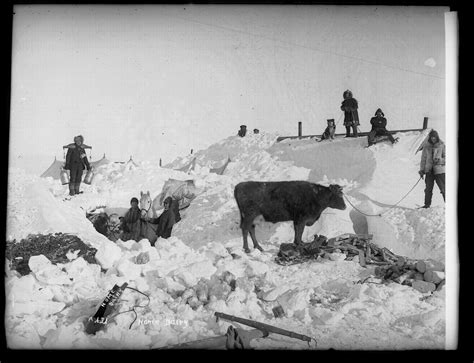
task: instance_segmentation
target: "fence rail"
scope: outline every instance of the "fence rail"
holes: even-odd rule
[[[319,134],[307,135],[302,135],[302,122],[298,122],[298,136],[281,136],[277,138],[277,142],[284,141],[282,140],[289,139],[305,139],[317,137],[321,137],[323,135]],[[421,128],[413,129],[391,130],[387,131],[391,134],[394,134],[399,132],[403,132],[422,131],[428,128],[428,117],[424,117],[423,123],[423,127]],[[359,131],[358,136],[368,136],[369,132],[360,132]],[[347,135],[344,133],[337,133],[339,134],[335,134],[335,136],[342,136]]]

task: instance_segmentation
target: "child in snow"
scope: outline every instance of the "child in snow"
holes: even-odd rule
[[[127,212],[121,221],[121,228],[123,232],[119,238],[123,241],[134,240],[138,242],[140,238],[141,232],[141,227],[140,210],[138,206],[139,203],[137,198],[133,197],[130,202],[131,208]]]
[[[80,185],[82,178],[83,170],[87,168],[88,172],[90,170],[90,166],[86,155],[83,143],[84,139],[82,135],[77,135],[79,136],[74,137],[74,144],[68,145],[68,150],[66,156],[66,163],[63,169],[70,170],[70,180],[69,185],[70,195],[72,196],[80,193]]]
[[[328,119],[327,122],[327,126],[324,132],[321,137],[321,139],[320,141],[326,140],[327,139],[334,140],[335,130],[336,126],[335,125],[334,119]]]
[[[169,238],[171,235],[173,225],[176,223],[176,217],[172,207],[171,209],[172,201],[172,197],[166,197],[163,203],[164,209],[162,214],[158,218],[153,218],[145,217],[146,221],[153,224],[158,224],[156,231],[157,237],[161,237],[165,239]]]
[[[392,144],[398,141],[388,132],[386,128],[387,122],[386,117],[385,119],[384,114],[380,108],[378,108],[375,113],[375,117],[372,117],[370,121],[372,128],[368,135],[368,146],[375,144],[375,140],[376,136],[387,136],[392,143]]]
[[[425,191],[425,200],[423,208],[429,208],[431,205],[434,183],[436,182],[439,188],[444,200],[445,200],[445,145],[439,137],[437,131],[432,130],[428,137],[428,142],[423,147],[419,173],[420,177],[426,176],[425,181],[426,186]]]

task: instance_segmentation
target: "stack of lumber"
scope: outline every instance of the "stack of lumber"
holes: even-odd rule
[[[328,239],[324,236],[315,235],[313,242],[296,245],[292,243],[282,244],[277,257],[275,261],[282,265],[288,265],[316,260],[319,256],[333,260],[351,260],[356,261],[363,267],[370,265],[376,265],[375,276],[383,281],[392,281],[412,287],[423,293],[430,292],[441,289],[445,282],[444,264],[433,260],[417,260],[397,255],[384,247],[380,247],[371,242],[372,234],[348,234]]]
[[[372,235],[356,234],[345,234],[328,240],[326,245],[320,246],[320,248],[324,253],[339,252],[346,254],[346,259],[358,260],[359,264],[363,267],[370,265],[377,265],[375,272],[376,277],[380,278],[386,281],[393,281],[402,284],[411,286],[419,291],[424,293],[439,290],[445,283],[445,278],[444,265],[437,261],[429,259],[425,260],[416,260],[401,256],[395,254],[385,247],[382,248],[371,242]]]

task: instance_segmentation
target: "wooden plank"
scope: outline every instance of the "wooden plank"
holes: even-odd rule
[[[313,135],[293,136],[281,136],[277,138],[277,142],[284,141],[282,140],[289,139],[307,139],[315,137],[321,137],[321,134],[315,134],[317,135]],[[394,130],[388,130],[388,133],[393,134],[401,132],[423,131],[423,129],[414,129]],[[358,137],[368,136],[369,132],[358,132]],[[339,133],[341,134],[335,134],[335,136],[344,136],[347,134],[343,133]]]
[[[364,253],[363,251],[359,250],[359,263],[362,267],[366,267],[366,262],[365,258]]]

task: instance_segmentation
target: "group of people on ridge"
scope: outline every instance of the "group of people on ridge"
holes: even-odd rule
[[[247,127],[246,125],[242,125],[241,124],[240,129],[237,134],[237,135],[241,137],[245,137],[247,132]],[[256,128],[252,130],[254,134],[259,134],[259,129]]]
[[[432,130],[428,136],[427,141],[423,147],[419,173],[420,177],[425,179],[425,198],[423,208],[429,208],[431,205],[434,185],[435,181],[439,188],[444,200],[445,200],[445,145],[440,139],[437,131]],[[350,137],[350,129],[353,128],[353,137],[358,137],[357,128],[359,124],[358,110],[358,105],[357,101],[350,90],[346,90],[343,94],[344,99],[341,106],[341,110],[344,111],[344,124],[346,128],[346,137]],[[379,107],[370,121],[372,128],[368,135],[368,146],[374,145],[376,136],[387,136],[392,143],[398,142],[386,129],[387,121],[382,110]]]
[[[346,129],[346,137],[351,137],[351,127],[353,132],[352,137],[358,137],[359,116],[358,115],[358,103],[350,90],[346,90],[343,94],[343,100],[341,106],[341,110],[344,111],[344,125]],[[397,142],[386,128],[387,124],[387,121],[383,112],[379,107],[375,113],[374,117],[371,118],[370,123],[372,127],[368,135],[368,146],[373,145],[377,136],[387,136],[389,140],[393,143]]]

